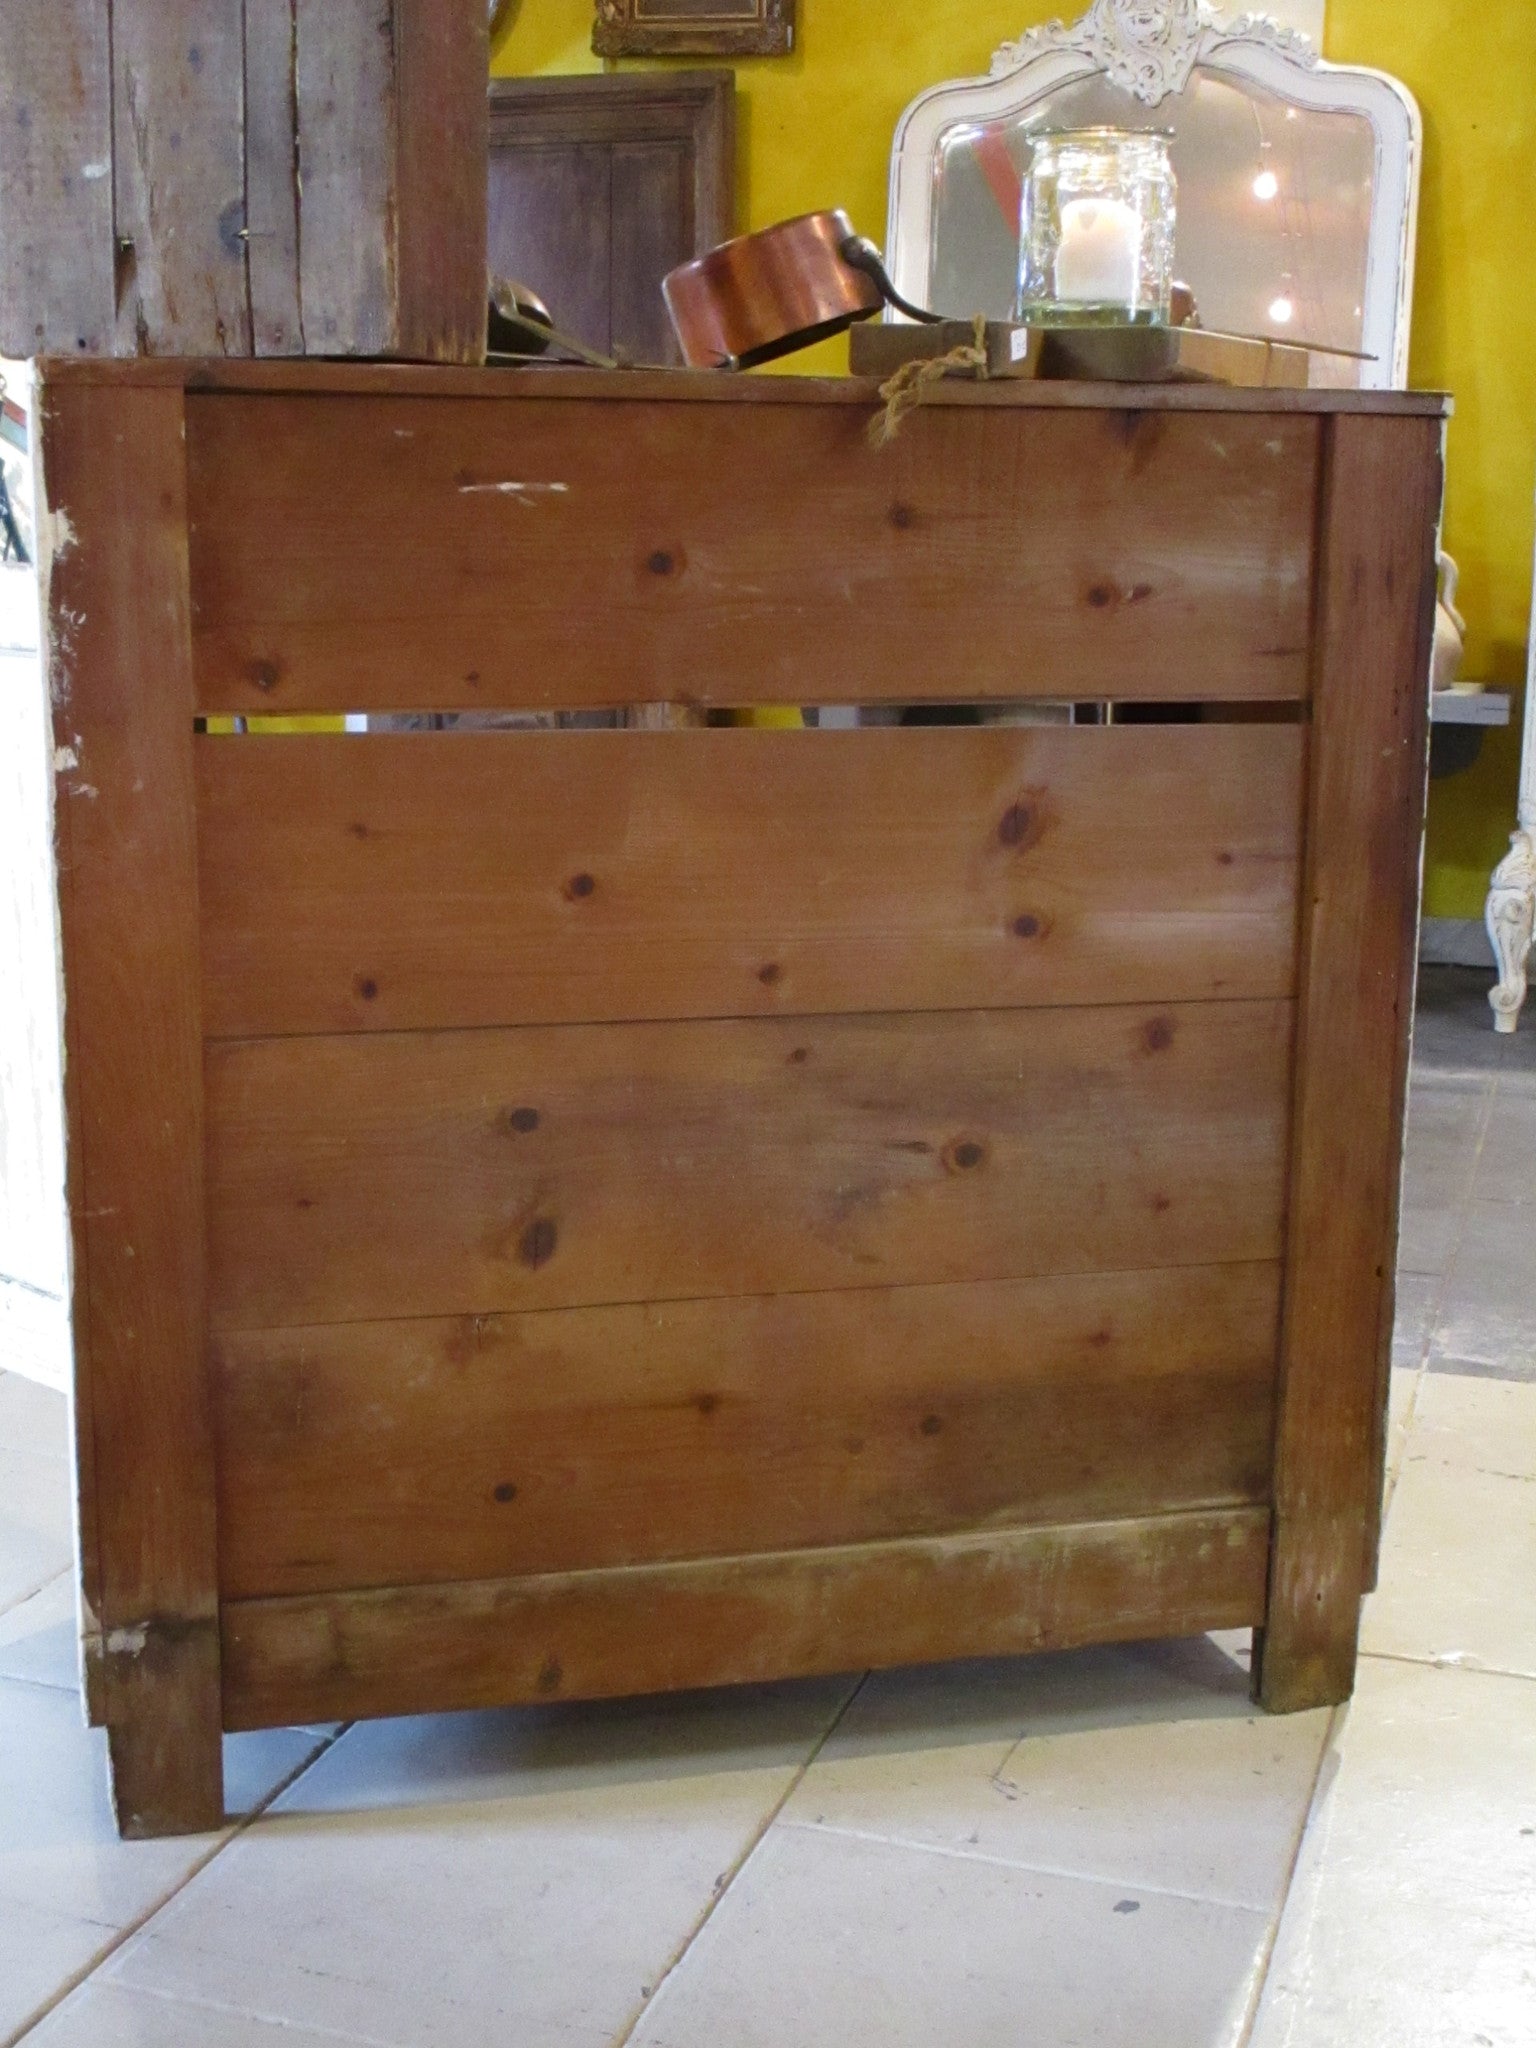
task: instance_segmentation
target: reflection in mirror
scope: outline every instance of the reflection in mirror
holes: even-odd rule
[[[1376,153],[1371,123],[1359,112],[1299,108],[1260,88],[1197,66],[1184,90],[1150,108],[1098,76],[1050,92],[1025,114],[986,124],[957,121],[941,132],[934,154],[932,224],[926,293],[939,309],[958,315],[1012,316],[1017,283],[1019,203],[1035,136],[1046,131],[1099,125],[1173,131],[1172,160],[1178,182],[1177,273],[1195,292],[1204,326],[1361,349]],[[1331,357],[1317,364],[1314,382],[1357,385],[1363,365]]]

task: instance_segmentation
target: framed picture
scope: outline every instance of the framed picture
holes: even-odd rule
[[[597,17],[592,40],[593,51],[602,56],[738,56],[787,54],[793,48],[796,0],[597,0]]]

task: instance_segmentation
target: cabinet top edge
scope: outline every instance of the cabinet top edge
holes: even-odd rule
[[[550,366],[516,369],[312,359],[51,358],[38,365],[45,387],[78,385],[181,389],[190,393],[632,400],[651,402],[875,406],[879,401],[875,379],[660,370],[596,370]],[[1268,389],[1199,384],[1136,384],[1002,379],[984,383],[952,380],[928,389],[924,404],[1037,409],[1449,416],[1453,400],[1441,392]]]

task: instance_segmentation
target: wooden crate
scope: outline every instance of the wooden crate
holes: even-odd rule
[[[57,366],[46,381],[46,475],[71,539],[52,576],[88,1668],[127,1832],[210,1826],[221,1811],[219,1729],[673,1687],[1249,1624],[1262,1632],[1258,1696],[1277,1709],[1345,1698],[1377,1530],[1424,769],[1443,406],[1409,395],[946,385],[883,453],[866,444],[874,388],[854,382],[295,366]],[[220,736],[193,729],[201,714],[1061,697],[1196,706],[1189,722],[1092,726]]]
[[[470,364],[484,360],[488,29],[483,0],[9,0],[0,64],[0,354],[116,356],[389,356]]]

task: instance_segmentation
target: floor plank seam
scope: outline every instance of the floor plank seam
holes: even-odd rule
[[[377,2037],[336,2029],[310,2018],[297,2021],[247,2005],[239,2005],[182,1990],[173,1991],[157,1986],[135,1983],[126,1987],[136,1996],[152,1999],[163,2005],[256,2021],[259,2025],[282,2031],[302,2029],[306,2036],[314,2036],[344,2044],[346,2048],[398,2048],[400,2044]]]
[[[1465,1653],[1441,1653],[1437,1655],[1414,1656],[1408,1653],[1380,1650],[1360,1651],[1361,1660],[1379,1662],[1536,1684],[1536,1672],[1520,1671],[1469,1660]]]
[[[1247,1900],[1212,1892],[1193,1891],[1131,1878],[1111,1877],[1071,1867],[1017,1859],[963,1846],[857,1828],[838,1823],[785,1820],[783,1826],[808,1835],[830,1835],[910,1852],[1063,1880],[1141,1896],[1215,1907],[1267,1917],[1270,1909]]]
[[[269,1811],[272,1805],[348,1731],[344,1726],[283,1777],[250,1810],[222,1829],[206,1852],[169,1889],[119,1931],[82,1968],[70,1974],[49,1998],[0,2043],[0,2048],[17,2048],[77,1989],[95,1975],[220,1856],[234,1842]]]
[[[1347,1702],[1332,1708],[1300,1824],[1296,1828],[1279,1896],[1255,1965],[1246,2011],[1233,2048],[1250,2048],[1285,1914],[1289,1905],[1302,1853],[1321,1802],[1329,1764],[1337,1755],[1337,1745],[1347,1713]]]
[[[12,1599],[0,1601],[0,1618],[10,1614],[55,1584],[64,1573],[57,1571],[52,1571],[46,1577]]]
[[[791,1776],[790,1782],[754,1831],[748,1843],[717,1884],[707,1905],[647,1992],[643,1992],[641,2002],[622,2032],[614,2037],[610,2048],[627,2048],[644,2018],[653,2010],[662,1991],[681,1966],[741,1874],[761,1846],[869,1680],[871,1673],[865,1670],[855,1682]]]

